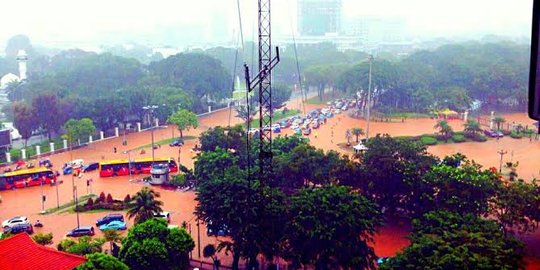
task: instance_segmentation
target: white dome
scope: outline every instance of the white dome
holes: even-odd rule
[[[0,79],[0,89],[6,89],[9,84],[15,82],[19,82],[20,80],[20,78],[16,75],[12,73],[9,73],[5,75]]]

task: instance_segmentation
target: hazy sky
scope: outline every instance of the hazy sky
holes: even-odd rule
[[[235,35],[233,31],[238,28],[236,4],[237,0],[154,0],[150,1],[132,0],[5,0],[1,9],[0,22],[0,41],[4,41],[12,35],[23,33],[28,35],[36,43],[72,42],[89,43],[98,42],[104,38],[108,42],[114,42],[115,38],[125,35],[143,41],[159,43],[153,39],[156,32],[171,31],[189,28],[200,29],[200,39],[211,39],[213,33],[222,31],[233,40]],[[344,17],[351,17],[364,15],[402,18],[406,24],[409,34],[416,36],[449,36],[465,34],[486,33],[509,35],[529,35],[533,0],[370,0],[344,0]],[[292,26],[296,21],[296,0],[272,0],[274,34],[290,35]],[[241,5],[246,39],[251,38],[256,17],[256,0],[239,0]]]

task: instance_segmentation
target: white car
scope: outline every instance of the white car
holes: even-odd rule
[[[6,220],[2,222],[2,226],[5,230],[7,228],[11,228],[14,226],[18,224],[28,224],[29,222],[26,216],[19,216],[18,217],[14,217],[10,219]]]
[[[300,128],[299,127],[299,125],[297,124],[292,123],[294,124],[291,126],[292,131],[293,130]]]
[[[163,211],[165,212],[155,213],[154,212],[154,216],[155,218],[159,218],[163,219],[168,223],[170,223],[170,214],[171,213]]]

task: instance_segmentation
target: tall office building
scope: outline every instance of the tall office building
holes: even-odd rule
[[[341,31],[342,7],[342,0],[298,0],[298,4],[297,8],[298,14],[298,31],[301,36],[323,36],[329,34],[339,34]]]

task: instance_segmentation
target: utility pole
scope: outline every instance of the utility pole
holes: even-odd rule
[[[501,156],[500,158],[500,162],[499,173],[503,173],[502,172],[503,156],[508,153],[507,152],[507,151],[501,149],[501,151],[500,149],[497,153]]]
[[[79,211],[78,208],[78,202],[77,187],[74,187],[75,203],[75,210],[77,218],[77,228],[80,228]]]
[[[40,176],[39,180],[40,178],[41,194],[41,200],[42,208],[41,212],[42,214],[45,213],[44,204],[45,200],[43,199],[45,198],[43,188],[43,180]]]
[[[154,110],[160,107],[156,105],[152,105],[150,106],[144,106],[143,109],[144,110],[149,112],[151,128],[151,136],[152,160],[152,166],[153,166],[155,158],[154,151],[154,127],[154,123],[152,123],[154,119],[153,120]]]
[[[372,74],[372,67],[373,55],[370,55],[369,58],[369,69],[368,84],[368,88],[367,107],[367,117],[366,135],[366,139],[369,139],[369,135],[370,117],[371,98],[371,94]]]

